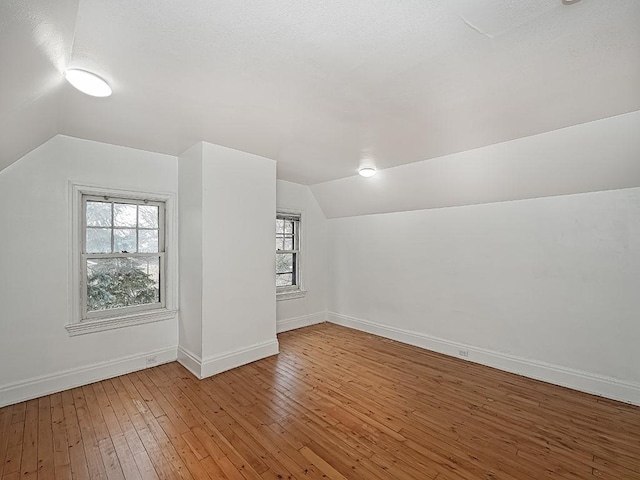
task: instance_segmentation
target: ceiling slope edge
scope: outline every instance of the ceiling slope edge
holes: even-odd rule
[[[463,152],[381,170],[372,178],[354,176],[310,186],[327,219],[345,217],[488,203],[634,187],[640,186],[640,138],[637,134],[640,130],[640,110],[625,114]]]

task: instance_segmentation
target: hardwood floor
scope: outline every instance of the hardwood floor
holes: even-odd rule
[[[34,479],[321,479],[518,479],[640,479],[640,408],[549,385],[337,326],[324,324],[279,335],[281,354],[199,382],[176,362],[0,409],[0,479]]]

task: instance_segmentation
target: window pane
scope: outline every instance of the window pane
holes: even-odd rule
[[[138,230],[138,252],[145,253],[154,253],[158,252],[158,230]]]
[[[279,287],[297,286],[299,281],[297,277],[297,257],[298,253],[283,253],[281,252],[296,250],[299,248],[298,230],[299,226],[299,222],[297,218],[292,215],[279,213],[276,219],[276,286]]]
[[[86,218],[87,226],[111,226],[111,203],[98,202],[92,201],[87,201],[86,206]]]
[[[294,254],[276,254],[276,273],[289,273],[293,272],[293,260]]]
[[[119,204],[115,203],[114,206],[114,226],[123,227],[136,227],[136,217],[137,205],[127,204]]]
[[[285,221],[284,229],[285,233],[292,234],[294,230],[293,229],[293,221]]]
[[[136,252],[136,229],[114,229],[114,252],[121,253],[132,253]]]
[[[93,311],[139,305],[158,303],[160,301],[159,258],[140,259],[136,258],[112,258],[108,259],[87,259],[87,311]]]
[[[138,228],[158,228],[159,224],[159,210],[157,206],[140,205],[138,208]]]
[[[291,286],[293,285],[292,280],[293,275],[291,274],[279,274],[281,275],[276,275],[276,286]]]
[[[86,253],[112,253],[111,248],[111,229],[107,228],[87,228],[86,233]]]

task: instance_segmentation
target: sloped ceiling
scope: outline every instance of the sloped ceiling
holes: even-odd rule
[[[0,171],[4,168],[57,133],[59,129],[58,121],[60,96],[65,85],[62,73],[69,61],[78,4],[77,0],[34,0],[26,2],[21,0],[3,0],[0,5]]]
[[[176,155],[202,140],[277,159],[279,178],[309,185],[353,175],[364,158],[380,168],[406,164],[633,111],[640,110],[640,3],[636,0],[583,0],[569,7],[560,0],[373,0],[368,2],[271,0],[230,2],[210,0],[135,2],[127,0],[48,0],[28,1],[6,0],[0,3],[0,49],[4,74],[0,75],[0,169],[56,133]],[[115,94],[103,100],[84,96],[63,82],[62,71],[72,67],[90,70],[108,80]]]

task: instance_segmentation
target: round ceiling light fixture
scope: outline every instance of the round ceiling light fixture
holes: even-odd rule
[[[581,0],[562,0],[562,3],[565,5],[572,5],[577,3]]]
[[[374,176],[376,173],[376,169],[373,167],[368,166],[360,168],[358,172],[360,176],[368,178]]]
[[[96,97],[107,97],[112,94],[112,90],[105,80],[98,76],[88,71],[77,69],[70,69],[65,72],[65,79],[73,86],[80,91],[88,95]]]

